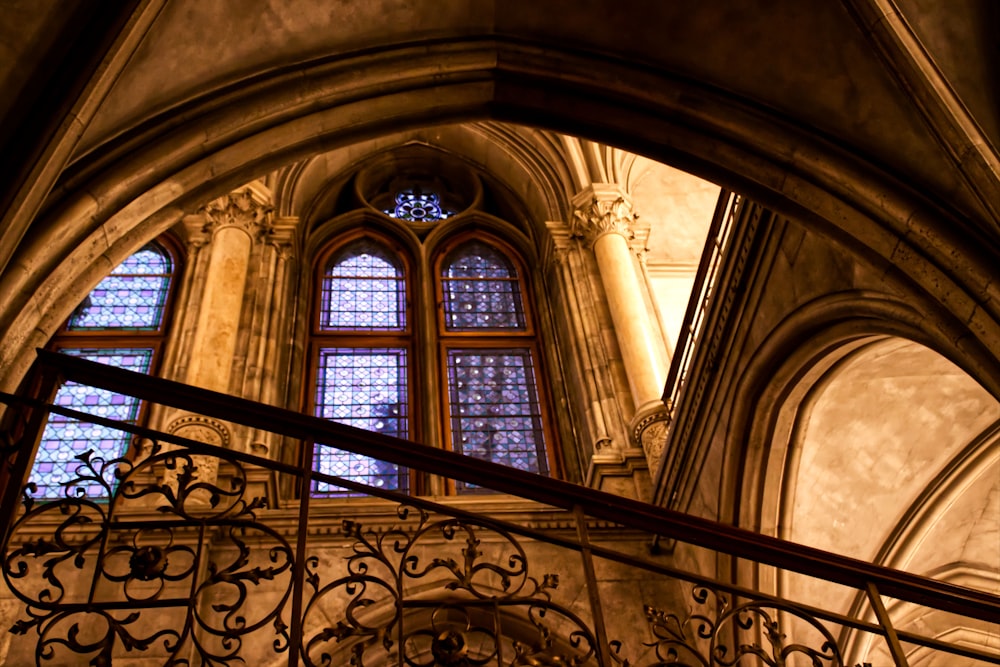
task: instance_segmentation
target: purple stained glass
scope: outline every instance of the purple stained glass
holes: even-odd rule
[[[441,204],[440,196],[432,191],[425,191],[418,187],[403,189],[395,195],[395,207],[384,212],[391,217],[412,222],[432,222],[445,219],[453,213],[444,209]]]
[[[521,296],[519,278],[513,265],[501,252],[481,242],[475,241],[461,246],[451,253],[444,262],[442,274],[442,285],[446,330],[451,331],[499,330],[526,330],[526,321]]]
[[[81,491],[91,498],[105,495],[105,488],[98,482],[89,482],[66,487],[65,483],[77,477],[76,470],[82,464],[74,458],[89,450],[93,450],[93,456],[107,460],[119,457],[125,453],[129,436],[127,432],[52,414],[43,432],[30,478],[38,487],[36,497],[55,498]],[[74,383],[66,383],[57,392],[54,403],[59,406],[106,418],[134,424],[139,410],[139,401],[135,398]],[[148,373],[154,350],[146,348],[109,349],[61,349],[63,353],[137,372]],[[108,484],[113,487],[113,480],[109,476]]]
[[[546,474],[545,446],[531,351],[527,349],[449,349],[447,353],[447,363],[452,445],[457,452],[531,472]],[[460,482],[459,488],[467,488]]]
[[[172,264],[168,254],[155,245],[148,245],[128,258],[99,283],[75,312],[69,322],[69,330],[158,330],[161,325],[172,272]]]
[[[401,438],[408,438],[408,420],[406,350],[402,348],[357,349],[353,348],[324,348],[319,350],[316,397],[316,415],[340,423]],[[400,490],[400,471],[397,465],[338,449],[333,446],[317,444],[315,470],[385,489]],[[314,494],[345,493],[334,485],[316,484]]]
[[[348,245],[335,255],[328,264],[322,284],[320,328],[326,330],[367,330],[400,331],[405,330],[406,302],[405,276],[397,258],[384,247],[368,239],[362,239]]]

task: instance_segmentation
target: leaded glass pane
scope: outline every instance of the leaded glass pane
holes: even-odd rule
[[[527,349],[449,349],[447,353],[447,361],[452,441],[453,449],[463,454],[507,465],[522,470],[544,474],[546,470],[543,430],[531,352]]]
[[[344,348],[324,348],[319,351],[316,400],[316,414],[321,417],[367,430],[402,438],[408,437],[406,350],[401,348],[366,349]],[[400,488],[400,473],[397,465],[341,450],[331,446],[317,444],[315,470],[388,490]],[[322,494],[343,492],[336,487],[318,484],[314,492]]]
[[[515,269],[508,259],[496,249],[478,241],[466,244],[451,253],[443,265],[442,284],[446,330],[451,331],[499,330],[525,330],[526,323],[520,290],[520,282]]]
[[[432,191],[425,191],[418,187],[402,189],[395,197],[395,207],[384,211],[388,216],[412,222],[432,222],[445,219],[453,213],[442,207],[440,196]]]
[[[72,419],[52,413],[43,433],[30,478],[38,487],[37,497],[56,498],[68,493],[75,495],[81,491],[92,498],[105,495],[104,487],[98,483],[85,483],[68,488],[62,485],[76,477],[76,470],[82,464],[74,458],[91,449],[94,456],[107,460],[122,456],[125,452],[129,438],[126,432]],[[99,416],[135,424],[140,402],[135,398],[70,382],[59,388],[54,401],[56,405]],[[110,349],[62,349],[63,353],[141,373],[148,373],[152,361],[153,349]],[[107,481],[111,487],[114,481],[109,477]]]
[[[157,330],[161,325],[172,272],[171,261],[166,252],[153,245],[148,245],[128,258],[98,284],[72,316],[69,323],[69,330]]]
[[[325,330],[367,330],[400,331],[405,330],[406,298],[405,277],[397,259],[384,247],[366,238],[347,245],[333,257],[327,267],[322,286],[320,327]]]

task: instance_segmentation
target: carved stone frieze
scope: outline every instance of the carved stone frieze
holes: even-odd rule
[[[166,431],[171,434],[208,444],[229,448],[231,440],[229,428],[220,421],[197,415],[186,415],[176,419],[168,425]],[[195,468],[191,472],[201,481],[208,483],[214,483],[218,477],[219,469],[219,459],[213,456],[203,455],[192,455],[190,459]],[[164,475],[164,482],[168,485],[176,488],[178,483],[177,475],[183,471],[177,469],[167,469]]]
[[[231,438],[228,428],[220,421],[197,415],[188,415],[178,418],[171,422],[166,429],[168,433],[205,443],[228,448]]]

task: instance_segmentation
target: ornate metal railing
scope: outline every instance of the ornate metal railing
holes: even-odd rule
[[[858,651],[859,637],[876,637],[887,660],[904,665],[907,650],[929,651],[1000,665],[1000,655],[987,648],[927,637],[894,625],[884,599],[956,617],[960,627],[1000,623],[1000,599],[992,595],[860,562],[555,480],[254,403],[69,357],[41,352],[37,389],[31,397],[4,396],[3,489],[3,609],[13,609],[14,640],[4,649],[6,664],[93,664],[132,663],[176,665],[281,664],[432,667],[542,665],[845,665],[866,661],[872,650]],[[295,456],[274,460],[61,408],[48,400],[63,379],[282,435]],[[49,413],[122,430],[134,444],[126,455],[109,461],[84,453],[64,498],[36,500],[23,484]],[[411,497],[316,473],[306,465],[319,442],[510,494],[438,499]],[[854,618],[822,605],[786,599],[704,576],[739,558],[853,588],[870,602],[870,613]],[[316,479],[367,496],[336,499],[309,497]],[[677,543],[671,554],[644,551],[655,533]],[[278,489],[299,489],[297,497],[281,500]]]

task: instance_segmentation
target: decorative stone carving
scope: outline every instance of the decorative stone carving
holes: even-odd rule
[[[166,431],[171,434],[208,444],[229,448],[231,439],[229,429],[220,421],[196,415],[188,415],[176,419],[168,425]],[[211,484],[215,482],[218,476],[218,457],[203,455],[197,455],[192,457],[197,467],[195,473],[199,481]],[[176,486],[177,482],[177,476],[180,470],[165,470],[164,481],[167,485]]]
[[[269,236],[273,227],[273,207],[266,203],[261,196],[249,187],[220,197],[202,207],[199,211],[205,219],[203,231],[210,234],[223,227],[237,227],[246,231],[254,238],[261,240]]]
[[[168,425],[166,431],[171,434],[205,443],[229,448],[231,437],[228,429],[222,422],[202,416],[188,415],[176,419]]]
[[[632,434],[634,442],[641,447],[645,453],[651,475],[656,473],[659,467],[666,439],[666,434],[670,421],[670,413],[665,405],[661,404],[650,409],[638,411],[632,425]]]
[[[592,244],[604,234],[615,233],[622,235],[628,242],[634,238],[633,223],[636,218],[630,198],[615,186],[605,186],[601,189],[596,185],[578,194],[573,202],[576,207],[571,225],[572,236],[585,239],[588,244]]]

